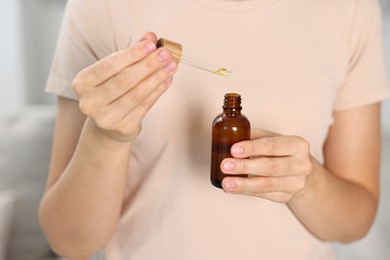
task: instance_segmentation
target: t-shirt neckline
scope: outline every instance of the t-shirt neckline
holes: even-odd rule
[[[250,11],[258,9],[263,8],[277,2],[279,0],[245,0],[241,1],[227,0],[190,0],[203,6],[205,6],[214,9],[230,12],[241,12]]]

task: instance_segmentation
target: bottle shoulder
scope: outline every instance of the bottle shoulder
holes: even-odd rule
[[[244,114],[234,115],[227,115],[223,113],[220,113],[215,117],[213,121],[213,125],[224,124],[236,124],[238,123],[250,126],[250,123],[248,119]]]
[[[220,122],[224,120],[224,115],[225,114],[221,113],[219,114],[215,117],[213,121],[213,125]]]

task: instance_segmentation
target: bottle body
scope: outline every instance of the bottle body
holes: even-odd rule
[[[214,120],[212,124],[212,140],[211,169],[210,176],[211,182],[215,187],[222,188],[222,179],[227,176],[221,171],[221,162],[228,157],[232,157],[230,151],[233,144],[241,141],[250,139],[250,122],[241,112],[241,98],[239,94],[229,93],[225,95],[225,100],[223,108],[223,113],[219,114]]]

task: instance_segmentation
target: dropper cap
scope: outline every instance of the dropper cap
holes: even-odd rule
[[[182,46],[178,43],[162,38],[160,38],[157,43],[157,47],[164,47],[166,48],[171,52],[173,61],[178,64],[179,63],[182,56]]]

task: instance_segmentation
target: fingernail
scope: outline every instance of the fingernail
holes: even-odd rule
[[[227,181],[226,181],[224,185],[224,188],[228,190],[232,190],[236,188],[237,186],[236,182],[235,182],[231,180]]]
[[[241,145],[234,145],[232,148],[231,153],[232,151],[232,154],[238,155],[243,154],[244,150],[243,146]]]
[[[175,70],[176,66],[176,63],[172,61],[169,63],[169,64],[164,67],[164,71],[167,73],[169,73]]]
[[[147,42],[145,46],[144,47],[145,50],[149,53],[153,52],[156,48],[156,45],[152,42]]]
[[[160,62],[163,62],[168,60],[170,55],[169,51],[165,49],[160,49],[162,50],[158,53],[157,57]]]
[[[228,170],[229,171],[234,169],[235,165],[233,162],[229,161],[223,163],[223,168],[224,170]]]

